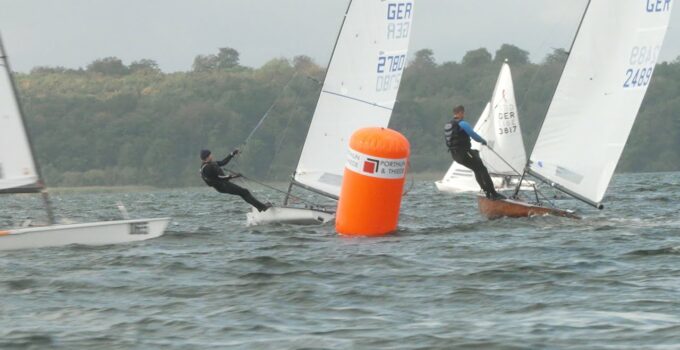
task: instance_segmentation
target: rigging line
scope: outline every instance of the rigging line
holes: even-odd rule
[[[299,72],[295,70],[295,72],[283,87],[281,91],[277,96],[264,114],[260,119],[256,125],[249,134],[239,146],[236,147],[241,151],[246,148],[248,143],[257,130],[258,130],[270,114],[285,92],[292,82],[293,82],[294,78],[298,76]],[[239,157],[242,152],[238,152],[234,157],[235,158],[233,161],[232,166],[233,170],[238,168],[238,163]]]
[[[239,174],[242,179],[259,185],[261,186],[280,193],[284,194],[288,194],[288,192],[267,184],[251,178],[247,177],[243,175]],[[312,206],[316,206],[317,204],[311,201],[303,199],[303,198],[289,194],[289,197],[294,199]]]
[[[518,171],[508,162],[499,154],[492,148],[487,145],[485,145],[487,149],[488,149],[493,153],[507,165],[512,170],[519,176],[522,176],[522,174]]]
[[[249,134],[241,144],[244,148],[255,133],[260,127],[279,101],[281,97],[292,82],[294,78],[298,76],[298,71],[296,71],[287,82],[282,89],[281,93],[277,96],[273,102]]]
[[[286,125],[282,132],[281,131],[281,136],[279,141],[274,150],[274,157],[276,157],[281,151],[283,147],[284,142],[287,138],[290,127],[292,120],[296,113],[292,112],[289,116],[287,120]],[[269,178],[273,165],[273,161],[269,166],[267,171],[266,178]],[[294,104],[298,102],[299,96],[296,94],[293,100]]]
[[[586,4],[585,8],[581,17],[573,39],[567,53],[567,59],[564,64],[557,83],[555,90],[554,90],[540,126],[538,130],[538,134],[534,144],[527,160],[527,164],[526,165],[520,181],[514,192],[516,196],[520,189],[522,180],[526,174],[530,169],[531,155],[532,155],[544,124],[548,113],[556,95],[561,82],[564,77],[564,74],[569,63],[570,57],[577,39],[581,30],[582,26],[591,4],[592,0],[588,0]],[[586,202],[589,204],[593,205],[593,203]]]
[[[554,202],[551,201],[543,192],[539,191],[537,187],[535,185],[533,186],[535,193],[537,193],[545,200],[554,208],[557,208]]]
[[[415,180],[414,176],[410,171],[410,162],[411,161],[407,162],[407,166],[406,170],[409,175],[410,179],[410,186],[402,193],[402,197],[408,195],[410,191],[414,188],[415,184]]]
[[[541,201],[538,197],[539,195],[546,201],[547,201],[550,206],[554,208],[558,208],[557,207],[553,201],[545,194],[541,191],[540,191],[538,187],[535,183],[531,185],[536,196],[536,200],[538,205],[541,205]],[[510,198],[519,199],[520,199],[520,197],[519,192],[514,195]],[[525,197],[525,201],[528,202],[531,200]]]
[[[526,88],[523,92],[522,99],[519,104],[523,106],[528,98],[530,90],[539,73],[546,67],[542,64],[538,65],[538,69],[534,73],[530,81]],[[549,30],[547,34],[541,43],[538,49],[543,49],[551,38],[553,38],[555,33],[557,29],[557,25],[553,25]],[[559,20],[558,24],[562,25],[566,17],[567,12],[566,8],[561,11],[562,15]],[[555,53],[556,48],[551,46]],[[568,57],[570,51],[565,53]]]

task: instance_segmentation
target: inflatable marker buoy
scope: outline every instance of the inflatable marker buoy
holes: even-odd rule
[[[359,129],[351,136],[347,161],[345,167],[336,217],[336,231],[340,234],[350,236],[381,236],[395,231],[397,227],[404,183],[410,148],[409,141],[401,134],[391,129],[374,127]]]

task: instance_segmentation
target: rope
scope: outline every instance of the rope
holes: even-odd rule
[[[519,172],[508,162],[501,156],[492,148],[487,145],[485,145],[487,148],[488,149],[500,159],[512,170],[519,176],[521,176],[523,175]]]
[[[512,170],[518,175],[521,177],[522,175],[513,167],[501,156],[494,150],[491,147],[487,146],[488,149],[492,152],[508,166]],[[533,186],[534,192],[540,195],[545,200],[553,207],[556,207],[554,203],[544,194],[540,191],[538,189],[535,184]],[[517,187],[521,187],[521,183],[517,185],[519,186]],[[540,201],[539,199],[539,203],[540,205]]]
[[[410,179],[410,186],[403,192],[402,197],[405,196],[407,196],[412,189],[413,189],[415,185],[415,181],[414,177],[412,173],[410,173],[410,161],[407,161],[407,163],[406,170],[409,175]]]
[[[245,148],[250,140],[253,136],[270,114],[271,112],[279,101],[281,97],[286,90],[292,82],[298,75],[298,72],[296,71],[287,82],[282,89],[281,93],[278,95],[264,114],[260,119],[256,125],[251,131],[238,148]]]
[[[264,187],[269,188],[278,192],[287,193],[281,190],[246,177],[233,169],[238,169],[238,163],[239,157],[242,152],[247,146],[248,143],[255,133],[261,126],[271,113],[275,107],[286,90],[297,76],[300,72],[296,71],[289,79],[283,87],[281,92],[275,99],[264,114],[259,120],[255,126],[244,140],[237,148],[239,151],[234,157],[231,168],[225,168],[226,171],[233,174],[237,174],[245,180],[256,183]]]
[[[250,182],[254,183],[261,186],[282,194],[288,194],[290,198],[292,198],[300,202],[305,203],[311,206],[318,206],[318,204],[316,203],[288,193],[288,192],[259,181],[245,176],[227,169],[224,169],[229,172],[236,175],[240,175],[239,177],[244,180]]]

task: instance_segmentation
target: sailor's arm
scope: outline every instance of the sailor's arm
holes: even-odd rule
[[[218,166],[222,167],[228,164],[234,156],[241,152],[239,151],[241,150],[236,149],[233,151],[226,157],[222,160],[221,161],[217,161]]]
[[[472,127],[465,121],[461,121],[460,120],[459,125],[471,138],[480,143],[486,146],[487,142],[487,141],[474,131]]]

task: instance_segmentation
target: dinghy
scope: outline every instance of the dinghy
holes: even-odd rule
[[[276,206],[261,213],[254,209],[247,216],[247,224],[252,225],[279,223],[310,224],[326,223],[333,220],[335,207],[322,208],[316,205],[298,207],[290,205],[291,191],[297,188],[320,195],[331,200],[338,200],[350,136],[355,130],[365,127],[387,127],[396,99],[407,57],[411,25],[414,11],[414,1],[354,0],[349,3],[330,61],[322,88],[297,167],[290,184],[283,206]]]
[[[588,4],[575,38],[564,70],[523,176],[530,176],[572,197],[599,209],[603,209],[602,201],[614,172],[653,74],[669,22],[671,11],[672,1],[607,0],[591,0]],[[479,205],[481,213],[488,218],[504,216],[526,216],[537,215],[538,208],[543,208],[540,203],[519,203],[513,200],[492,201],[480,196]],[[567,211],[552,208],[548,214],[567,216]]]
[[[170,218],[126,220],[63,225],[54,225],[54,219],[48,195],[37,162],[34,157],[32,148],[16,93],[11,72],[4,48],[0,39],[0,193],[41,193],[43,198],[50,226],[9,229],[0,228],[0,250],[6,250],[60,246],[72,244],[93,245],[104,245],[137,241],[155,238],[162,235]]]
[[[517,169],[523,169],[526,163],[526,155],[520,127],[518,110],[517,109],[511,72],[509,65],[506,61],[502,66],[490,101],[486,106],[475,125],[474,130],[487,141],[489,146],[493,148],[494,152],[487,147],[479,147],[479,143],[474,143],[472,147],[480,151],[480,156],[487,168],[497,190],[503,190],[514,189],[519,182],[520,174],[517,173]],[[435,183],[439,191],[455,193],[466,192],[478,192],[480,188],[472,171],[454,161],[443,178]],[[525,180],[522,189],[531,190],[531,184]]]

